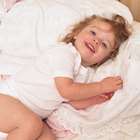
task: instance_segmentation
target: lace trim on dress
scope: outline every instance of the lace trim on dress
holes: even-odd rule
[[[109,133],[114,133],[120,131],[122,126],[123,125],[134,122],[137,117],[136,116],[134,117],[123,119],[119,119],[105,125],[95,129],[96,128],[87,127],[89,128],[85,127],[85,128],[80,126],[80,124],[77,124],[75,121],[74,123],[69,120],[71,119],[67,120],[69,119],[63,116],[68,115],[67,111],[65,109],[61,108],[61,110],[56,110],[54,113],[55,117],[56,116],[58,123],[64,127],[65,129],[70,131],[74,134],[79,134],[83,136],[90,137],[98,137],[103,136]],[[69,117],[71,117],[70,115]]]
[[[78,126],[73,123],[72,123],[65,118],[62,117],[64,113],[68,114],[67,113],[65,110],[61,109],[62,110],[55,111],[54,114],[55,115],[57,120],[59,124],[63,126],[66,130],[70,130],[73,134],[80,134],[81,132]]]

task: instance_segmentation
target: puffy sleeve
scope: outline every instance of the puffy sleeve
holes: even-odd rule
[[[80,56],[78,52],[75,48],[75,47],[72,46],[72,44],[67,44],[67,45],[63,43],[60,43],[62,44],[58,44],[60,45],[52,49],[50,54],[49,55],[49,63],[52,73],[53,73],[53,77],[68,77],[73,79],[74,75],[78,73],[78,70],[80,66],[81,60]]]

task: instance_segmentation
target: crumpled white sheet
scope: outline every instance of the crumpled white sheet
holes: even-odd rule
[[[49,45],[57,42],[59,35],[63,32],[65,28],[74,22],[78,19],[79,15],[68,7],[52,1],[36,0],[25,0],[20,2],[19,2],[14,5],[9,12],[5,12],[1,3],[0,12],[1,17],[0,34],[0,51],[1,49],[0,56],[0,73],[3,74],[13,74],[17,72],[19,70],[32,59],[37,56],[46,49]]]
[[[9,11],[14,4],[19,1],[21,0],[1,0],[2,3],[5,11]]]
[[[0,74],[13,74],[20,70],[25,64],[35,57],[41,54],[41,52],[48,48],[50,44],[57,42],[59,37],[65,30],[67,26],[72,24],[87,15],[96,14],[107,17],[111,17],[111,13],[116,13],[121,15],[125,17],[129,22],[129,23],[133,24],[133,19],[131,14],[128,8],[121,4],[113,0],[85,0],[87,1],[79,0],[73,0],[69,1],[65,0],[56,0],[52,1],[48,0],[24,0],[21,2],[16,3],[8,13],[5,12],[1,3],[0,8],[0,15],[1,19],[0,32]],[[92,107],[87,109],[87,115],[90,114],[86,124],[84,125],[85,121],[80,121],[85,118],[82,117],[78,120],[83,127],[83,129],[79,128],[81,135],[73,138],[73,139],[78,140],[99,139],[94,136],[100,136],[100,139],[108,140],[115,140],[115,136],[113,139],[113,134],[108,133],[104,130],[112,130],[112,123],[113,125],[115,120],[121,122],[119,126],[115,125],[115,131],[117,130],[116,128],[123,129],[120,132],[130,134],[130,130],[128,126],[124,129],[121,128],[122,122],[122,118],[131,116],[132,115],[139,115],[139,88],[138,83],[140,79],[139,73],[140,67],[140,53],[139,49],[140,43],[139,37],[140,38],[139,30],[136,30],[133,36],[126,43],[128,47],[125,47],[125,43],[122,47],[116,61],[111,63],[109,66],[106,62],[106,70],[103,66],[98,69],[97,74],[94,78],[98,80],[109,74],[115,75],[116,74],[121,74],[124,78],[124,89],[117,92],[112,99],[107,103],[98,106]],[[134,136],[136,132],[139,133],[139,127],[137,127],[132,135],[128,136]],[[133,120],[135,128],[137,123],[135,118],[130,118]],[[114,133],[117,137],[121,140],[120,133]],[[71,121],[73,121],[77,124],[76,119],[71,117]],[[108,128],[104,129],[106,125],[108,122]],[[101,132],[101,129],[97,130],[98,127],[103,128]],[[92,126],[93,129],[86,129],[90,127]],[[94,5],[90,3],[94,1]],[[83,112],[80,114],[84,114]],[[66,117],[67,120],[67,114]]]
[[[52,0],[54,1],[46,0],[23,0],[17,3],[7,12],[5,10],[3,6],[3,0],[1,0],[0,7],[0,17],[1,21],[0,30],[0,73],[3,74],[13,74],[20,70],[20,69],[32,59],[37,56],[41,54],[44,50],[48,48],[50,44],[55,44],[58,40],[60,35],[65,34],[66,28],[70,25],[78,21],[82,18],[89,15],[93,14],[97,14],[106,17],[110,17],[112,13],[116,13],[121,15],[125,17],[130,23],[134,22],[131,14],[127,7],[113,0],[107,1],[109,0],[85,0],[87,1],[79,0],[73,0],[69,1],[65,0]]]

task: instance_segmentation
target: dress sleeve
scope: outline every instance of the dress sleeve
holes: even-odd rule
[[[72,45],[61,45],[63,46],[59,45],[61,46],[55,47],[52,51],[52,53],[50,53],[49,62],[51,70],[53,74],[53,77],[68,77],[73,79],[74,76],[77,70],[80,65],[80,58],[79,54],[76,50]]]

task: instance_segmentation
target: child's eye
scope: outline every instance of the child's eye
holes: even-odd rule
[[[95,31],[91,31],[92,35],[96,35]]]
[[[107,45],[104,43],[102,43],[102,46],[106,48],[107,48]]]

